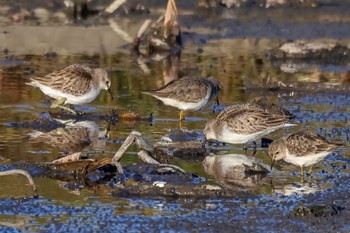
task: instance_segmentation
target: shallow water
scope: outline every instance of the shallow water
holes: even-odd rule
[[[173,231],[192,231],[198,222],[198,231],[228,230],[239,222],[237,230],[279,230],[285,222],[270,216],[277,213],[287,217],[299,202],[313,203],[310,194],[322,201],[324,197],[348,189],[347,182],[341,186],[338,181],[349,177],[349,112],[350,95],[346,93],[302,92],[269,92],[258,87],[248,88],[250,83],[258,83],[269,76],[274,81],[321,82],[348,86],[346,78],[350,69],[348,64],[312,64],[305,70],[294,73],[285,73],[267,58],[266,54],[285,39],[294,38],[304,38],[299,27],[313,28],[305,38],[317,38],[321,37],[350,39],[342,25],[349,21],[349,17],[338,18],[329,16],[329,21],[299,18],[289,37],[280,29],[292,22],[278,10],[269,11],[271,19],[284,19],[269,28],[275,36],[267,36],[259,26],[258,20],[252,22],[252,29],[244,29],[242,25],[247,24],[253,15],[266,20],[261,12],[267,9],[248,9],[249,14],[244,17],[241,10],[234,11],[224,10],[221,18],[217,12],[202,11],[199,18],[188,19],[199,9],[189,10],[180,3],[186,13],[183,17],[184,28],[183,33],[185,43],[180,59],[174,57],[162,60],[136,59],[125,47],[126,43],[104,23],[86,27],[82,22],[76,24],[32,26],[31,22],[16,24],[3,23],[2,44],[10,52],[0,56],[0,156],[1,170],[7,170],[6,165],[19,161],[46,162],[54,160],[65,152],[85,151],[95,158],[112,157],[132,130],[141,131],[153,144],[172,129],[179,129],[178,110],[163,104],[152,97],[141,94],[141,90],[158,88],[170,81],[168,66],[181,67],[204,77],[212,75],[222,83],[222,89],[219,94],[220,103],[224,106],[248,101],[255,97],[264,96],[271,102],[281,105],[296,115],[297,126],[272,133],[267,137],[275,139],[301,128],[308,128],[316,131],[331,141],[342,142],[343,146],[315,166],[312,176],[301,182],[298,167],[283,163],[276,165],[277,171],[268,176],[269,182],[257,187],[234,199],[205,199],[187,198],[171,199],[159,197],[117,198],[111,195],[113,189],[104,184],[90,187],[79,184],[75,187],[62,181],[41,177],[33,178],[39,189],[40,199],[22,198],[31,195],[31,190],[24,178],[15,176],[0,177],[0,229],[12,231],[121,231],[142,232],[148,228]],[[34,138],[39,133],[29,128],[13,127],[14,122],[30,121],[43,112],[51,111],[49,98],[38,90],[25,84],[31,75],[43,75],[74,63],[81,63],[106,68],[111,74],[114,101],[103,90],[96,100],[76,109],[89,113],[107,113],[113,107],[120,113],[131,111],[147,116],[153,112],[153,121],[122,121],[110,126],[108,138],[104,139],[108,125],[107,121],[72,122],[70,126],[78,128],[83,124],[89,129],[88,134],[95,140],[87,146],[80,143],[56,144],[52,141],[39,141]],[[219,108],[213,100],[198,112],[189,112],[183,126],[187,129],[203,129],[207,120],[217,116],[213,111]],[[173,162],[189,172],[205,177],[210,184],[216,180],[205,172],[200,162],[177,159]],[[130,35],[134,35],[142,22],[136,17],[121,17],[116,18],[124,30],[129,29]],[[220,154],[243,153],[242,145],[226,145],[216,149]],[[122,165],[138,162],[136,155],[137,149],[134,145],[122,159]],[[320,9],[330,15],[347,16],[340,8],[326,6]],[[322,34],[317,28],[325,26],[326,22],[336,24],[338,31],[334,27],[330,32]],[[270,161],[264,148],[259,148],[256,155],[266,163]],[[249,219],[267,214],[272,220],[264,218],[260,221]],[[233,31],[231,24],[234,20],[241,33]],[[299,220],[296,225],[303,227],[310,223]],[[87,36],[92,35],[82,43],[79,35]],[[20,39],[28,34],[27,45]],[[345,224],[339,231],[344,231],[350,227]],[[237,23],[237,16],[242,17],[242,24]],[[317,25],[316,29],[307,25],[311,22]],[[55,36],[51,39],[49,34],[56,32]],[[289,14],[296,14],[292,8]],[[48,54],[55,51],[57,55]],[[293,221],[287,222],[288,227]]]

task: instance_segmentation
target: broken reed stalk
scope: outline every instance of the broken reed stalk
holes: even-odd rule
[[[26,177],[31,185],[32,185],[34,194],[33,197],[36,198],[38,197],[37,189],[35,184],[31,176],[27,171],[19,169],[15,169],[11,170],[5,171],[0,172],[0,176],[13,175],[22,175]]]
[[[169,35],[172,35],[176,37],[180,35],[180,25],[178,13],[176,5],[175,0],[169,0],[168,2],[166,11],[164,17],[164,29],[165,27],[164,34],[164,38],[168,38]]]
[[[144,73],[144,74],[149,75],[151,74],[151,71],[142,57],[138,57],[137,60],[137,62],[139,66]]]

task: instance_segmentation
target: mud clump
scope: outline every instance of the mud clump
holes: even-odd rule
[[[347,65],[350,60],[350,49],[348,45],[337,42],[331,40],[323,41],[311,41],[297,40],[299,41],[287,42],[273,49],[268,53],[268,57],[272,62],[275,66],[279,67],[283,71],[289,73],[306,72],[310,72],[316,69],[317,70],[327,69],[330,64],[339,68],[346,69]]]
[[[201,161],[208,155],[204,147],[199,146],[195,145],[197,147],[190,147],[194,144],[191,142],[187,142],[189,143],[180,143],[172,144],[171,147],[164,147],[166,146],[160,147],[160,146],[155,148],[155,153],[154,155],[155,159],[156,159],[162,163],[169,163],[173,157],[184,159],[182,160]]]
[[[294,216],[297,216],[302,217],[312,215],[310,216],[319,217],[324,217],[333,216],[338,214],[346,208],[341,206],[331,204],[333,205],[315,204],[317,205],[312,205],[307,207],[301,205],[294,208],[293,212]]]
[[[271,58],[282,59],[290,58],[291,59],[313,59],[326,60],[330,62],[334,61],[336,59],[337,61],[345,59],[346,60],[350,59],[350,49],[347,47],[338,43],[332,42],[316,42],[298,41],[293,42],[288,42],[272,50],[271,50],[270,54]]]
[[[201,161],[208,155],[208,153],[205,148],[203,143],[205,136],[201,130],[183,130],[175,129],[177,130],[172,130],[166,135],[160,141],[155,144],[155,150],[154,155],[155,159],[156,159],[162,163],[170,163],[171,159],[175,157],[180,158],[184,160]]]
[[[64,128],[65,126],[65,124],[63,124],[53,119],[42,118],[38,118],[31,121],[21,122],[9,122],[8,121],[7,126],[18,128],[29,128],[43,132],[49,132],[58,128]]]
[[[265,8],[278,7],[293,7],[297,8],[301,7],[310,8],[316,7],[318,6],[317,1],[313,0],[305,0],[307,1],[297,0],[288,1],[286,0],[259,0],[255,1],[249,0],[219,0],[220,4],[228,8],[232,8],[249,7],[256,6]],[[214,2],[212,1],[206,1],[208,2]],[[212,3],[210,4],[213,5]]]

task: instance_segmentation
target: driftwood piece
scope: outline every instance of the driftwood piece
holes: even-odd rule
[[[165,52],[173,54],[179,54],[181,50],[182,43],[181,38],[181,33],[178,12],[176,5],[175,0],[169,0],[167,6],[165,14],[161,16],[155,21],[146,20],[140,28],[131,45],[132,51],[147,57],[154,54]],[[164,19],[163,25],[160,23]]]
[[[33,188],[34,195],[32,196],[35,198],[39,197],[38,196],[38,194],[36,186],[31,176],[27,171],[19,169],[16,169],[12,170],[4,171],[0,172],[0,176],[15,175],[21,175],[25,176],[28,180],[30,184]]]
[[[120,6],[126,2],[126,0],[117,0],[113,1],[107,8],[106,6],[105,12],[111,14],[115,12]]]

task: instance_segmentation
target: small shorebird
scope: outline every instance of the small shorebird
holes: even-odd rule
[[[295,116],[281,107],[276,105],[262,104],[252,102],[254,103],[238,104],[231,106],[220,112],[216,119],[209,120],[206,125],[204,131],[207,140],[213,139],[222,142],[235,144],[246,144],[249,140],[254,142],[254,149],[256,146],[255,140],[271,132],[283,127],[294,126],[288,122]],[[245,145],[243,149],[247,149]]]
[[[63,105],[67,104],[78,105],[89,103],[95,99],[99,94],[101,89],[106,89],[111,95],[110,89],[111,81],[106,70],[99,68],[94,69],[84,65],[78,64],[74,64],[58,71],[55,71],[42,77],[32,77],[30,82],[26,83],[27,84],[38,88],[46,95],[56,99],[52,104],[50,108],[54,108],[58,107],[73,113],[74,114],[78,114],[72,109]]]
[[[312,165],[324,159],[334,149],[341,145],[339,144],[331,143],[321,136],[315,133],[310,132],[306,130],[303,130],[289,135],[278,140],[273,141],[270,145],[268,149],[268,153],[272,160],[271,169],[273,166],[274,162],[282,159],[292,164],[300,166],[301,172],[301,176],[305,175],[304,174],[303,167],[307,166],[311,166],[306,175],[310,175],[312,171]]]
[[[183,77],[183,78],[171,81],[163,87],[159,89],[155,90],[143,91],[142,93],[150,95],[162,101],[166,105],[172,106],[180,109],[180,121],[184,120],[184,111],[193,110],[198,110],[205,106],[212,97],[216,96],[221,88],[219,81],[213,77],[204,78],[194,77]]]

